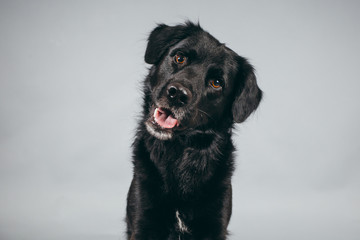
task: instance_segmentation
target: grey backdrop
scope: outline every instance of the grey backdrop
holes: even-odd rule
[[[319,240],[357,240],[360,236],[360,95],[359,60],[360,52],[360,1],[137,1],[8,1],[0,0],[0,240],[64,240],[113,240],[124,239],[125,198],[132,174],[131,163],[131,145],[141,102],[141,83],[148,67],[143,61],[147,35],[158,23],[176,24],[186,19],[200,22],[204,28],[241,55],[248,57],[257,69],[258,82],[265,94],[261,107],[243,124],[238,126],[234,140],[237,146],[237,168],[234,178],[234,209],[230,227],[231,239],[254,240]]]

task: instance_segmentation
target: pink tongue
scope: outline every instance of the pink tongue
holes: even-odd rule
[[[160,108],[156,108],[154,114],[154,118],[155,120],[161,127],[170,129],[175,127],[176,126],[178,122],[177,119],[173,118],[169,112]]]

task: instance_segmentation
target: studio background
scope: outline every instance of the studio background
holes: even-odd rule
[[[0,239],[7,240],[115,240],[124,239],[126,195],[132,177],[131,148],[141,104],[141,83],[149,67],[143,60],[147,36],[157,23],[176,24],[188,19],[200,23],[202,27],[239,54],[248,58],[257,70],[258,83],[265,94],[259,109],[244,124],[238,125],[233,139],[237,147],[236,158],[237,167],[233,180],[233,215],[229,228],[231,235],[229,239],[256,240],[319,240],[358,240],[360,235],[360,95],[359,60],[360,52],[360,1],[141,1],[0,1]]]

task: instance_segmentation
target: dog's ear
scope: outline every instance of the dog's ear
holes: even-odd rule
[[[235,99],[232,106],[232,113],[234,122],[240,123],[246,120],[249,115],[255,110],[256,110],[262,98],[262,92],[258,86],[253,66],[248,63],[245,59],[238,59],[238,71],[237,80],[240,84],[236,87],[235,94]]]
[[[154,64],[158,63],[169,48],[192,34],[196,31],[201,30],[201,26],[188,22],[183,25],[169,26],[162,24],[158,25],[151,33],[148,39],[148,42],[145,54],[145,62],[149,64]]]

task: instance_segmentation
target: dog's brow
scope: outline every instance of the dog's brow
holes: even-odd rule
[[[187,54],[189,50],[187,47],[183,46],[176,48],[171,51],[170,56],[174,56],[176,53],[181,52],[185,54]]]
[[[172,57],[176,55],[176,54],[180,52],[187,56],[188,57],[192,59],[196,58],[198,54],[197,51],[190,46],[188,47],[185,45],[182,46],[174,49],[170,52],[170,56]]]

